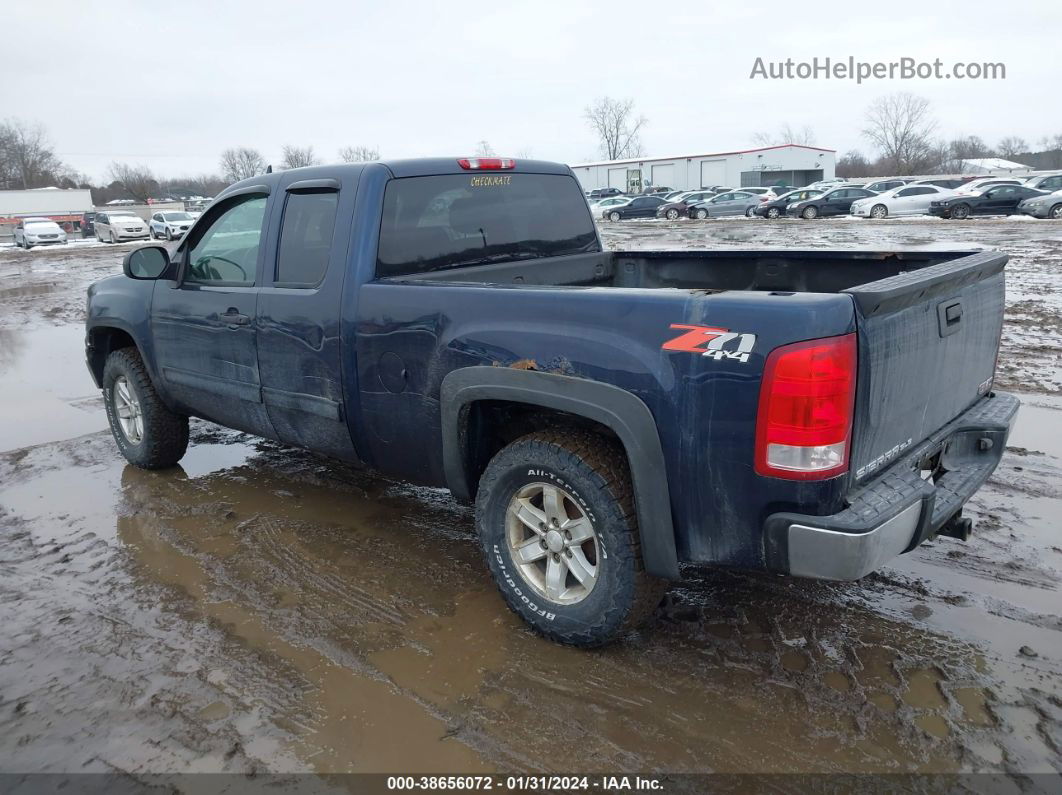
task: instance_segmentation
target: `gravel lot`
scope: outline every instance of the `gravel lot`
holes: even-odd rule
[[[86,284],[118,270],[126,247],[82,243],[30,252],[0,248],[0,621],[0,772],[105,772],[489,771],[948,772],[953,771],[1062,772],[1062,397],[1062,223],[1023,220],[741,221],[602,223],[606,245],[619,249],[730,247],[999,248],[1010,254],[1007,313],[997,386],[1022,393],[1024,406],[1002,465],[969,506],[978,528],[967,545],[942,538],[856,584],[830,584],[721,571],[691,571],[689,581],[673,589],[649,629],[605,650],[586,652],[557,647],[530,635],[502,604],[476,551],[470,513],[437,490],[419,489],[203,423],[193,425],[194,444],[180,469],[150,474],[124,465],[106,429],[102,403],[84,367],[81,325]]]

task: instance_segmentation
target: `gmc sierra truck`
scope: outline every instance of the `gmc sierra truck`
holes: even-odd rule
[[[335,457],[419,484],[447,487],[458,501],[475,504],[476,526],[486,563],[507,604],[541,634],[564,643],[587,646],[608,642],[648,617],[684,563],[758,569],[807,578],[856,580],[936,535],[966,538],[972,525],[961,509],[1000,461],[1019,402],[992,388],[1004,310],[1004,255],[995,252],[734,250],[604,251],[578,182],[566,165],[499,158],[452,158],[303,168],[251,178],[224,190],[175,248],[146,245],[127,254],[122,274],[88,288],[87,358],[119,449],[132,464],[146,468],[173,467],[187,450],[190,416]]]

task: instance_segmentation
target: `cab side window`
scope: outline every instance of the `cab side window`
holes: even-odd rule
[[[287,196],[280,236],[275,275],[275,283],[282,286],[311,288],[317,286],[323,279],[327,268],[335,225],[339,194],[334,191],[321,192],[292,192]]]
[[[267,196],[251,194],[240,198],[228,207],[200,232],[188,251],[188,268],[185,281],[206,284],[216,283],[228,285],[249,286],[254,284],[257,260],[267,201]]]

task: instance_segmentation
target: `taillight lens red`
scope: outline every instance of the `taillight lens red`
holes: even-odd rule
[[[462,158],[457,160],[462,169],[475,170],[507,170],[515,167],[515,160],[510,158]]]
[[[802,480],[832,477],[848,470],[857,368],[856,334],[848,335],[805,341],[777,348],[768,356],[762,381],[757,420],[755,456],[755,471],[760,475]]]

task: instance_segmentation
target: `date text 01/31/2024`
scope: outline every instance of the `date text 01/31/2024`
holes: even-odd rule
[[[447,790],[520,792],[525,791],[555,791],[560,792],[598,790],[603,791],[663,791],[663,783],[660,779],[626,775],[608,776],[513,775],[507,776],[475,775],[461,776],[388,776],[386,789],[397,791],[434,791]]]

